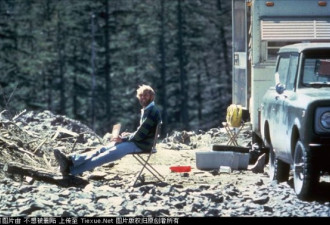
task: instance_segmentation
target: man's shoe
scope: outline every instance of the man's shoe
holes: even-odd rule
[[[60,151],[61,150],[55,149],[54,151],[54,155],[59,164],[60,168],[60,172],[64,175],[68,175],[70,171],[70,167],[72,164],[71,160]]]

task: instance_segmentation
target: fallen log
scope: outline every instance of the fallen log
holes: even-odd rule
[[[45,182],[55,184],[63,187],[78,186],[85,186],[89,183],[88,180],[78,177],[69,175],[67,176],[63,176],[59,174],[55,174],[54,172],[45,170],[46,169],[38,168],[18,163],[10,162],[2,165],[0,162],[0,168],[3,168],[3,171],[10,174],[15,174],[32,177],[36,180],[44,181]]]

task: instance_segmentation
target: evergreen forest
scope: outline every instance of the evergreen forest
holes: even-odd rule
[[[0,0],[0,110],[13,116],[23,110],[42,111],[46,110],[78,120],[87,125],[101,135],[111,130],[113,124],[120,122],[125,130],[135,130],[139,123],[141,107],[136,97],[136,89],[143,84],[151,85],[156,91],[156,103],[161,110],[163,121],[163,134],[170,133],[175,130],[205,130],[218,126],[225,120],[226,110],[231,101],[231,0]]]

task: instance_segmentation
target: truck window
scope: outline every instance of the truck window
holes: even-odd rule
[[[280,56],[279,61],[277,72],[279,73],[279,82],[284,85],[285,85],[286,90],[293,90],[294,88],[294,84],[297,70],[298,60],[299,59],[298,54],[286,54]]]
[[[315,70],[316,70],[315,73],[316,73],[320,76],[330,76],[330,60],[328,59],[319,59],[321,60],[317,60],[317,62]]]
[[[323,68],[328,66],[330,69],[330,57],[327,59],[322,59],[306,58],[304,62],[303,73],[303,84],[308,84],[318,82],[324,83],[325,82],[330,82],[330,70],[326,73]]]
[[[303,62],[303,69],[302,74],[303,76],[302,80],[304,85],[309,86],[309,84],[316,83],[330,83],[330,52],[329,50],[327,51],[317,51],[305,54],[305,56]]]
[[[280,55],[277,71],[279,75],[279,82],[283,84],[287,83],[286,82],[286,77],[287,75],[290,62],[290,55],[282,55],[281,57]]]
[[[290,63],[289,67],[288,74],[286,81],[286,90],[293,90],[294,88],[294,84],[297,71],[298,65],[298,61],[299,57],[298,54],[292,54],[290,57]]]

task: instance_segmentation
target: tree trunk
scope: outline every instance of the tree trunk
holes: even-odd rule
[[[180,115],[182,124],[184,129],[189,129],[189,124],[188,105],[188,98],[187,93],[188,89],[187,78],[185,68],[186,63],[185,56],[185,50],[183,36],[183,12],[181,4],[181,0],[178,0],[177,11],[178,33],[178,58],[179,62],[180,84],[180,108]]]
[[[166,74],[166,57],[165,44],[165,40],[164,35],[165,37],[165,33],[164,16],[165,18],[164,9],[164,0],[161,0],[160,24],[160,26],[159,45],[160,63],[160,69],[161,81],[159,97],[160,97],[160,103],[163,107],[162,114],[162,119],[164,126],[162,126],[163,132],[164,133],[166,133],[167,115],[167,94],[166,89],[167,91]]]
[[[59,69],[60,85],[60,103],[59,110],[60,114],[65,115],[66,113],[66,104],[65,91],[66,91],[65,87],[66,81],[65,83],[64,68],[64,58],[63,50],[64,52],[63,35],[64,37],[63,32],[61,28],[62,25],[61,20],[61,16],[59,11],[58,13],[57,32],[57,47],[58,65]]]
[[[75,64],[74,68],[73,81],[72,101],[72,113],[74,116],[74,118],[78,118],[78,104],[77,95],[78,91],[77,76],[78,72],[77,70],[77,66]],[[77,58],[76,51],[77,48],[75,44],[73,47],[73,61],[76,62],[78,57]]]
[[[224,62],[224,69],[225,72],[220,75],[220,81],[224,83],[223,86],[220,86],[220,94],[221,98],[223,98],[227,95],[231,93],[231,65],[228,54],[228,47],[225,35],[225,32],[224,23],[220,23],[221,25],[219,32],[219,38],[220,44],[222,48],[222,54],[219,54],[220,60],[219,58],[219,62]],[[222,0],[217,0],[217,8],[220,16],[223,12],[222,5]],[[220,65],[219,68],[221,72],[223,69]]]
[[[197,85],[196,91],[197,91],[196,95],[197,103],[198,119],[199,126],[203,125],[202,124],[202,110],[203,106],[202,95],[202,90],[201,83],[202,85],[201,78],[201,72],[198,72],[197,75],[197,82],[196,87]],[[200,66],[199,64],[199,68],[201,68]]]
[[[52,93],[53,87],[53,80],[52,76],[49,71],[51,70],[46,70],[46,75],[48,92],[47,90],[47,109],[51,111],[53,111],[53,101],[52,96],[53,98],[53,91]],[[47,0],[46,8],[44,13],[46,17],[45,20],[49,22],[51,20],[50,17],[51,11],[50,7],[51,8],[50,4],[52,4],[48,1]],[[47,39],[51,39],[51,33],[50,28],[46,28],[47,35]]]
[[[95,129],[95,89],[95,31],[94,20],[95,16],[93,13],[91,16],[91,38],[92,36],[91,45],[91,71],[92,69],[91,76],[92,81],[91,90],[91,103],[90,107],[91,117],[91,127],[94,131]]]
[[[109,30],[110,32],[109,15],[109,2],[108,0],[104,0],[105,12],[105,23],[104,36],[105,44],[104,42],[105,48],[105,62],[104,69],[105,89],[105,94],[106,116],[106,124],[112,123],[111,122],[111,99],[112,95],[111,90],[111,75],[110,77],[111,70],[111,66],[110,62],[111,58],[110,51],[110,35]]]

